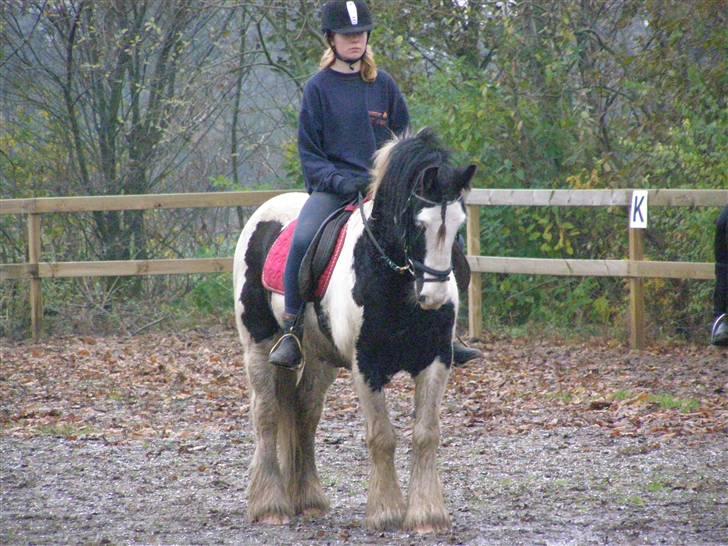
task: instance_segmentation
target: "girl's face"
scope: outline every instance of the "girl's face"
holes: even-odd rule
[[[360,58],[365,52],[367,44],[367,33],[363,32],[350,34],[343,34],[333,33],[333,46],[340,56],[347,60]]]

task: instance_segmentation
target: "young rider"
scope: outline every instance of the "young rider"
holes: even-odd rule
[[[331,213],[365,193],[369,182],[369,171],[375,151],[394,135],[402,135],[409,125],[409,115],[404,97],[390,75],[377,68],[369,42],[370,34],[374,26],[369,8],[364,1],[329,1],[322,9],[322,27],[328,46],[320,62],[320,70],[305,86],[299,119],[298,146],[307,191],[310,195],[300,213],[286,265],[284,284],[285,294],[284,335],[269,356],[269,363],[294,370],[301,362],[302,320],[296,320],[304,304],[298,290],[298,271],[305,253],[319,227]],[[455,360],[461,363],[481,355],[479,351],[455,344]]]

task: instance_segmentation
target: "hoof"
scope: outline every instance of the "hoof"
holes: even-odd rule
[[[297,499],[295,506],[296,514],[301,515],[306,518],[318,518],[328,513],[330,506],[329,502],[320,485],[310,486],[302,495],[294,495]]]
[[[307,508],[302,512],[302,516],[307,519],[315,519],[319,518],[323,516],[327,513],[327,510],[322,509],[318,508]]]
[[[394,510],[396,511],[388,511],[367,517],[366,522],[366,527],[372,531],[395,530],[401,529],[404,517],[402,511]]]
[[[255,522],[265,525],[277,526],[289,524],[291,520],[288,516],[280,514],[271,514],[266,516],[262,516],[256,519]]]
[[[423,517],[416,518],[410,517],[405,518],[404,527],[407,530],[420,535],[429,535],[442,533],[448,531],[451,526],[451,522],[449,516],[445,513],[437,516]]]
[[[449,525],[442,525],[426,524],[425,524],[414,527],[412,530],[415,534],[420,535],[430,535],[442,533],[448,531],[450,527]]]

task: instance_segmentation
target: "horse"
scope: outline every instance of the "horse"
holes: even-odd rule
[[[313,439],[322,414],[325,393],[342,367],[350,370],[366,423],[366,439],[371,463],[365,523],[372,530],[404,529],[422,533],[439,532],[450,528],[450,517],[446,509],[436,459],[440,438],[439,410],[452,364],[452,342],[459,300],[452,268],[451,248],[467,214],[464,203],[476,166],[453,167],[450,154],[430,129],[385,143],[375,156],[367,198],[347,220],[345,240],[324,295],[305,305],[303,345],[304,365],[298,372],[274,367],[267,362],[270,349],[282,333],[283,295],[269,292],[260,280],[266,254],[284,227],[296,218],[308,195],[301,193],[283,193],[261,204],[244,226],[235,249],[233,277],[236,321],[251,392],[251,418],[255,435],[255,448],[249,470],[247,518],[252,522],[286,525],[296,514],[311,517],[324,514],[330,508],[317,472]],[[394,463],[396,439],[385,401],[384,386],[400,371],[408,372],[415,381],[415,409],[411,471],[407,501],[402,495]]]

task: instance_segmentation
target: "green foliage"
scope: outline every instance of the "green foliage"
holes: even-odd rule
[[[454,151],[458,162],[473,162],[479,167],[475,187],[586,189],[633,188],[728,188],[728,35],[723,16],[725,0],[664,0],[597,2],[506,2],[434,0],[370,1],[378,23],[371,40],[379,66],[391,73],[407,97],[415,129],[431,125]],[[268,125],[286,124],[275,140],[276,157],[259,155],[259,117],[247,124],[248,103],[232,105],[235,75],[245,75],[245,93],[267,95],[269,80],[250,71],[268,62],[275,86],[285,83],[294,90],[314,72],[324,43],[315,28],[314,6],[307,2],[283,11],[251,5],[229,7],[237,12],[231,20],[262,22],[263,35],[250,34],[256,50],[230,28],[217,35],[229,12],[212,7],[201,12],[184,19],[185,40],[176,45],[177,81],[167,86],[172,95],[152,108],[151,70],[134,83],[127,69],[117,81],[109,71],[131,50],[143,66],[155,66],[167,19],[101,39],[101,26],[89,24],[116,10],[107,0],[88,4],[78,30],[70,92],[83,137],[76,143],[56,73],[64,73],[66,32],[44,16],[39,22],[44,31],[27,38],[11,17],[0,19],[18,52],[0,75],[11,101],[2,104],[8,121],[0,135],[0,197],[137,192],[132,174],[176,192],[170,181],[189,174],[199,187],[228,191],[250,188],[249,180],[236,184],[224,166],[229,142],[203,139],[225,134],[226,112],[240,112],[240,152],[251,155],[245,165],[270,187],[303,187],[295,136],[297,101],[266,97],[259,109]],[[544,258],[623,259],[627,257],[627,219],[623,208],[529,208],[481,207],[481,254]],[[132,230],[135,214],[44,215],[43,253],[47,260],[123,258],[145,243],[150,257],[230,254],[216,217],[181,215],[165,223],[154,213],[145,214],[141,231]],[[484,274],[484,313],[487,324],[520,327],[533,322],[554,327],[606,328],[623,320],[627,290],[624,280]],[[651,208],[646,250],[648,260],[713,261],[712,242],[717,209]],[[651,279],[645,282],[650,322],[660,335],[703,339],[710,316],[712,282]],[[229,281],[222,274],[181,281],[145,281],[146,293],[178,294],[183,304],[204,313],[230,309]],[[25,225],[21,218],[0,217],[0,262],[23,261]],[[22,288],[3,282],[0,291],[5,332],[16,330],[26,298]],[[46,45],[39,36],[57,45],[43,65],[27,67],[16,59],[34,59],[31,49]],[[94,304],[119,295],[117,280],[109,282],[102,291],[86,295]],[[55,283],[56,297],[72,301],[71,286]],[[248,212],[239,211],[227,236],[231,240]],[[137,111],[133,99],[147,97],[150,109]],[[88,174],[79,166],[79,152],[86,154]],[[98,111],[102,104],[117,106],[112,113]]]
[[[4,337],[13,338],[22,338],[30,328],[29,297],[29,283],[16,281],[4,281],[0,283],[0,338]]]
[[[597,14],[587,4],[563,3],[544,10],[539,3],[524,4],[509,17],[481,21],[483,52],[498,44],[484,71],[482,59],[467,53],[441,57],[435,74],[414,76],[410,101],[415,126],[431,125],[457,153],[459,160],[474,161],[479,167],[476,186],[490,188],[728,188],[728,114],[724,91],[727,80],[725,51],[728,37],[711,15],[715,2],[704,0],[689,7],[681,2],[649,2],[641,8],[620,1]],[[481,208],[481,246],[483,255],[553,258],[621,259],[626,257],[627,230],[624,209],[522,208]],[[484,284],[485,322],[516,325],[538,320],[556,326],[607,324],[624,312],[625,283],[616,280],[486,275]],[[651,209],[647,257],[658,260],[712,261],[712,228],[718,209]],[[650,316],[660,316],[656,326],[662,335],[702,333],[710,311],[710,284],[705,282],[650,280],[646,282]],[[600,19],[607,23],[591,24],[601,32],[584,31],[584,22]]]
[[[220,274],[218,275],[207,275],[194,282],[194,286],[187,296],[186,301],[193,306],[196,310],[205,314],[210,314],[229,315],[233,312],[232,282],[232,276],[229,274]]]
[[[678,410],[683,413],[692,413],[699,410],[701,405],[699,401],[691,399],[689,400],[684,400],[676,397],[668,393],[663,393],[650,396],[649,401],[657,405],[664,410]]]

